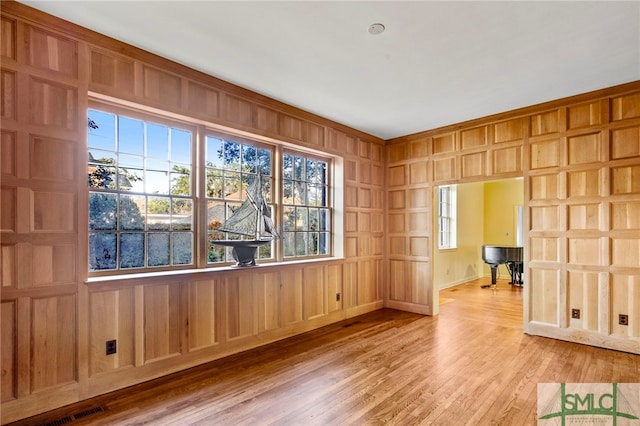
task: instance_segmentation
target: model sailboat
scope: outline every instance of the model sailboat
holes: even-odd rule
[[[236,261],[236,266],[242,267],[247,266],[256,266],[256,252],[258,247],[269,243],[273,240],[280,237],[271,218],[271,211],[264,199],[262,192],[261,178],[258,174],[246,190],[247,198],[237,210],[219,227],[217,231],[252,237],[252,239],[228,240],[215,240],[213,244],[231,247],[233,256]]]

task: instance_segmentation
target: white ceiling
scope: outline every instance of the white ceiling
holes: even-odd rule
[[[640,1],[615,2],[611,1],[526,2],[510,1],[195,1],[56,1],[28,0],[23,3],[246,88],[379,137],[388,139],[640,79]],[[380,22],[387,30],[378,36],[367,33],[369,25]]]

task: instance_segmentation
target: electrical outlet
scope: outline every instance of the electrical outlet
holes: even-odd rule
[[[580,319],[580,309],[571,309],[571,318],[574,319]]]
[[[622,325],[626,326],[629,325],[628,319],[628,315],[624,314],[619,314],[619,324]]]
[[[336,301],[340,301],[341,299],[341,295],[340,293],[336,293]]]
[[[116,340],[108,340],[110,341],[106,341],[106,355],[116,354],[117,350]]]

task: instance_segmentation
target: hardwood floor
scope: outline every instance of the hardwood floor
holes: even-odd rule
[[[461,425],[536,425],[537,384],[552,382],[640,382],[640,356],[526,335],[522,332],[522,289],[499,281],[498,290],[481,289],[479,280],[441,291],[441,314],[437,317],[428,317],[386,309],[341,322],[273,344],[229,357],[179,373],[57,410],[16,423],[20,425],[46,424],[69,416],[71,426],[90,425],[337,425],[420,424]],[[75,419],[74,414],[92,409],[104,410]]]

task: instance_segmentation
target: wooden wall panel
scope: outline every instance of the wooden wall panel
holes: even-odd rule
[[[442,135],[434,136],[432,140],[432,149],[434,156],[435,154],[448,153],[455,152],[456,148],[456,135],[457,134],[453,133]]]
[[[134,61],[118,55],[92,49],[90,55],[90,83],[97,84],[119,92],[133,93],[134,89]]]
[[[17,136],[16,132],[4,130],[0,131],[0,174],[12,177],[17,177]]]
[[[461,156],[461,178],[481,177],[486,175],[486,155],[483,151],[479,153],[469,154]]]
[[[577,328],[598,332],[599,328],[599,320],[600,316],[599,307],[600,294],[599,293],[599,273],[587,271],[569,271],[568,276],[568,296],[569,312],[565,314],[570,318],[570,327]],[[580,309],[580,318],[571,318],[571,309]]]
[[[556,167],[560,165],[560,141],[556,139],[537,142],[532,142],[530,146],[530,169],[539,169],[552,167]]]
[[[568,230],[598,230],[603,222],[602,216],[603,212],[602,210],[603,206],[600,204],[595,203],[591,204],[584,204],[568,205]]]
[[[281,296],[282,318],[283,327],[293,324],[303,321],[303,285],[302,270],[297,270],[288,269],[281,271]]]
[[[33,191],[32,195],[33,199],[33,216],[32,220],[33,226],[33,230],[37,232],[64,232],[68,233],[76,230],[76,217],[75,212],[69,210],[69,206],[76,205],[76,198],[74,193],[55,192]]]
[[[31,304],[31,317],[33,344],[31,358],[31,384],[30,388],[32,393],[77,381],[76,332],[77,327],[76,300],[76,295],[62,295],[58,296],[33,298]]]
[[[579,265],[599,265],[603,266],[607,264],[608,260],[606,257],[607,251],[605,246],[607,240],[599,238],[568,238],[568,261],[570,265],[574,264]]]
[[[135,361],[134,344],[134,302],[132,289],[126,289],[91,292],[89,299],[89,312],[90,358],[89,371],[90,376],[105,372],[133,366]],[[116,354],[106,355],[106,341],[116,340]]]
[[[256,315],[258,319],[258,332],[263,332],[277,329],[281,327],[281,323],[280,286],[280,275],[279,271],[271,271],[254,277],[254,285],[256,293]]]
[[[578,129],[603,124],[602,113],[603,109],[602,105],[602,101],[598,100],[599,101],[590,102],[574,106],[568,108],[568,129]]]
[[[619,274],[613,274],[612,281],[611,304],[611,330],[612,334],[633,338],[640,338],[640,321],[637,320],[640,313],[640,274],[635,275]],[[628,315],[628,325],[623,325],[619,323],[619,315]]]
[[[357,295],[358,301],[358,305],[365,305],[379,300],[379,297],[377,293],[377,278],[378,278],[375,261],[371,260],[366,260],[358,263],[358,291]]]
[[[305,267],[303,274],[304,278],[303,294],[304,304],[303,310],[305,319],[308,320],[317,318],[328,314],[328,295],[326,278],[324,266],[319,266],[315,265]]]
[[[537,114],[530,115],[530,136],[540,136],[559,132],[561,129],[561,112],[558,110],[551,111]]]
[[[570,137],[568,139],[568,160],[570,165],[597,162],[603,161],[602,150],[602,144],[600,132],[588,134]]]
[[[38,27],[26,26],[26,36],[27,48],[29,53],[28,57],[30,65],[50,71],[58,72],[71,77],[76,77],[78,72],[77,67],[77,57],[78,47],[75,41]]]
[[[489,174],[496,175],[507,173],[522,173],[523,160],[522,159],[522,146],[514,146],[509,148],[495,149],[493,153],[492,169]]]
[[[456,159],[455,157],[436,159],[434,158],[432,162],[433,166],[433,182],[440,182],[447,181],[455,179],[457,175]]]
[[[0,401],[3,403],[17,398],[17,381],[18,377],[17,364],[17,300],[2,301],[0,307],[0,316],[1,320],[0,325],[0,369],[2,372],[2,380],[0,390]]]
[[[8,187],[3,186],[0,190],[0,200],[2,205],[2,209],[0,212],[0,231],[12,233],[17,232],[17,201],[18,197],[16,188]]]
[[[188,95],[187,108],[195,114],[210,119],[219,117],[220,113],[220,92],[216,90],[206,86],[190,81],[188,84]],[[258,122],[262,124],[261,128],[265,128],[264,120]],[[264,129],[274,131],[270,126]],[[277,129],[273,132],[277,134]],[[267,123],[271,123],[270,119]],[[277,120],[277,115],[274,119]]]
[[[530,186],[531,190],[530,197],[532,201],[552,200],[556,200],[560,198],[560,180],[558,174],[550,174],[531,176],[530,181]]]
[[[571,171],[567,172],[567,194],[569,198],[582,197],[595,197],[605,195],[605,190],[602,185],[603,180],[602,171],[601,169],[591,169],[585,170]]]
[[[256,314],[253,289],[250,275],[242,275],[240,276],[227,277],[224,281],[222,287],[222,304],[223,308],[222,312],[223,316],[222,322],[225,329],[225,340],[232,340],[248,337],[256,334],[255,323],[254,319]]]
[[[623,201],[619,202],[611,202],[611,230],[633,230],[640,231],[640,214],[636,214],[640,211],[640,201]]]
[[[144,362],[149,363],[170,356],[178,355],[181,350],[181,335],[180,289],[178,285],[165,284],[161,285],[150,285],[144,287],[144,339]]]
[[[560,262],[560,242],[558,237],[530,237],[530,257],[531,261],[556,262]]]
[[[640,239],[637,235],[629,238],[615,237],[611,239],[612,261],[612,265],[616,266],[634,268],[640,268]]]
[[[611,168],[612,174],[611,180],[612,182],[612,186],[611,193],[615,195],[622,194],[636,194],[640,193],[640,164],[635,165],[615,167]]]
[[[72,183],[77,177],[75,164],[77,164],[76,151],[73,142],[33,136],[30,142],[30,165],[29,170],[31,179],[40,179],[53,182],[58,181]]]
[[[517,119],[496,123],[493,126],[493,143],[500,143],[523,140],[526,134],[526,120],[523,118],[517,118]]]
[[[636,92],[634,93],[626,94],[619,96],[615,96],[611,98],[611,115],[613,121],[618,121],[640,117],[640,92]]]
[[[32,124],[69,130],[75,130],[78,125],[78,94],[76,88],[67,86],[63,84],[32,77],[30,81],[30,121]]]
[[[561,229],[560,218],[560,210],[559,206],[552,206],[531,207],[530,211],[531,223],[531,231],[558,231]]]
[[[182,82],[180,77],[171,73],[145,65],[142,68],[142,92],[143,96],[151,101],[157,102],[161,104],[172,105],[181,105],[182,95]]]
[[[189,282],[187,285],[188,301],[188,344],[191,351],[213,346],[219,343],[217,326],[218,327],[217,315],[219,306],[216,288],[219,284],[216,280],[210,279]]]
[[[640,157],[640,126],[634,126],[634,127],[615,129],[611,131],[611,159],[615,160],[620,159],[636,157]]]
[[[71,243],[53,242],[50,244],[33,244],[32,249],[32,255],[34,260],[31,273],[33,286],[42,286],[68,284],[72,284],[76,282],[76,245]]]
[[[390,268],[389,277],[389,298],[392,300],[401,300],[399,301],[409,300],[407,293],[407,284],[408,282],[406,262],[402,260],[391,259],[389,262],[389,270]]]
[[[336,312],[342,309],[344,296],[343,285],[343,265],[338,264],[336,265],[328,265],[326,269],[327,297],[327,303],[328,313]]]
[[[14,120],[16,119],[17,107],[17,99],[18,95],[17,88],[17,77],[15,72],[3,69],[0,72],[0,86],[1,90],[0,107],[0,115],[3,119]]]
[[[16,275],[17,277],[17,263],[16,244],[2,244],[0,247],[0,271],[1,287],[15,287],[17,284]]]
[[[479,128],[470,129],[468,130],[464,130],[460,132],[461,144],[461,149],[475,148],[487,145],[487,131],[486,127],[481,127]]]
[[[558,270],[532,269],[529,274],[531,283],[531,289],[530,293],[533,300],[530,308],[531,310],[530,317],[532,321],[557,325],[559,324],[558,312],[560,279]]]
[[[16,21],[7,17],[3,16],[1,17],[0,34],[0,55],[3,57],[14,60],[16,59],[16,45],[17,41],[16,32]]]

